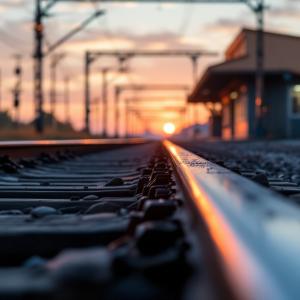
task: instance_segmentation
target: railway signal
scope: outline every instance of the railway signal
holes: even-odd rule
[[[14,73],[15,73],[16,77],[16,83],[14,89],[13,88],[14,101],[13,105],[15,109],[15,128],[18,128],[19,118],[19,110],[20,98],[19,98],[21,91],[21,74],[22,76],[21,62],[22,56],[20,55],[15,55],[14,57],[16,60],[16,65]]]

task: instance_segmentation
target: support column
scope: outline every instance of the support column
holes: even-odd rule
[[[16,82],[15,87],[13,91],[14,97],[15,116],[15,120],[14,125],[16,129],[18,128],[19,118],[19,107],[20,101],[19,97],[21,92],[21,72],[22,74],[21,65],[21,60],[22,56],[20,55],[15,55],[16,61],[15,76],[16,74]]]
[[[107,79],[106,77],[108,69],[103,69],[102,72],[102,90],[103,96],[102,94],[103,112],[103,137],[107,137]]]
[[[125,101],[125,137],[128,138],[129,136],[129,130],[128,125],[129,127],[128,116],[129,118],[128,113],[129,115],[128,106],[129,101],[127,98]]]
[[[42,51],[43,26],[41,22],[43,14],[42,13],[40,4],[40,0],[36,0],[36,5],[35,28],[35,52],[34,57],[35,61],[34,70],[34,90],[35,112],[36,128],[37,132],[42,133],[43,131],[43,112],[42,108],[43,104],[42,85],[42,60],[43,56]]]
[[[196,101],[194,104],[193,110],[194,108],[194,124],[197,124],[198,116],[197,105]]]
[[[121,93],[120,87],[116,86],[115,91],[115,138],[118,138],[119,136],[118,130],[119,128],[119,99],[120,91]]]
[[[89,133],[89,111],[90,113],[89,106],[90,103],[89,98],[89,65],[90,63],[89,52],[86,52],[85,61],[85,116],[86,114],[85,121],[85,130],[88,135]]]
[[[144,125],[144,134],[145,136],[147,129],[148,131],[148,122],[146,118],[143,119]]]
[[[197,61],[198,57],[196,54],[195,56],[191,56],[193,68],[193,78],[195,86],[196,86],[197,82]]]
[[[55,111],[56,101],[56,69],[57,65],[59,62],[65,55],[63,53],[61,54],[54,54],[52,57],[51,66],[50,64],[51,70],[51,88],[50,93],[51,111],[51,122],[52,127],[56,129]]]
[[[55,127],[54,114],[56,98],[55,84],[56,80],[56,71],[55,73],[56,66],[55,57],[56,56],[52,57],[51,70],[51,83],[50,94],[51,112],[51,125],[53,129]]]
[[[2,72],[0,68],[0,113],[1,111],[2,97]]]
[[[131,137],[134,137],[134,113],[135,112],[131,111]]]
[[[70,109],[69,104],[69,79],[67,76],[65,79],[65,102],[64,100],[65,104],[65,122],[66,124],[70,123],[70,114],[69,107]]]
[[[193,77],[195,88],[197,84],[197,62],[198,56],[191,56],[193,67]],[[194,113],[194,124],[198,123],[197,122],[197,115],[196,102],[195,102],[193,107]]]
[[[256,128],[256,137],[260,137],[264,136],[264,131],[262,111],[262,106],[264,102],[264,44],[264,34],[263,30],[264,24],[264,0],[260,0],[256,9],[257,23],[258,28],[257,31],[257,59],[256,80],[255,103]]]

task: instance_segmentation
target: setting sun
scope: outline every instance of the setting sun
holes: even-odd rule
[[[173,134],[175,132],[175,128],[174,124],[170,123],[166,123],[163,128],[165,133],[169,134]]]

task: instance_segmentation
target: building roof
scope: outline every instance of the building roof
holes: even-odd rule
[[[219,92],[224,88],[234,81],[241,81],[246,77],[255,75],[256,67],[256,39],[257,31],[247,29],[243,29],[227,50],[225,54],[226,59],[224,63],[217,64],[208,68],[198,83],[188,101],[191,102],[218,102],[220,97]],[[300,61],[299,57],[300,49],[300,38],[298,37],[280,34],[265,32],[264,35],[264,71],[266,75],[271,74],[290,73],[300,75]]]

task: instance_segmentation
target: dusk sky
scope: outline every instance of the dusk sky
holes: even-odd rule
[[[146,4],[129,2],[102,3],[57,3],[51,10],[52,16],[44,20],[45,39],[49,45],[53,43],[92,14],[97,9],[104,9],[106,14],[96,19],[83,30],[57,49],[55,53],[66,53],[57,70],[57,101],[63,101],[63,78],[70,76],[71,100],[71,122],[76,129],[81,129],[84,125],[84,55],[86,50],[104,50],[141,49],[156,50],[179,49],[195,49],[219,52],[219,56],[213,58],[201,57],[198,61],[199,78],[207,66],[222,61],[225,50],[243,27],[255,28],[256,20],[252,11],[244,4]],[[31,121],[34,117],[33,94],[33,36],[34,0],[0,0],[0,65],[2,76],[2,95],[1,110],[8,110],[13,115],[13,97],[11,91],[16,81],[13,71],[15,64],[13,54],[22,54],[23,79],[20,109],[21,121],[26,122]],[[157,84],[193,84],[191,59],[185,58],[133,58],[129,61],[130,73],[119,77],[114,83]],[[300,36],[300,0],[266,0],[266,5],[271,6],[265,15],[265,29],[269,31]],[[91,100],[101,96],[101,77],[100,68],[107,67],[116,69],[118,65],[116,59],[101,58],[91,65]],[[49,112],[49,69],[50,61],[47,57],[44,61],[44,109]],[[163,125],[169,121],[177,124],[173,114],[164,114],[160,122],[150,124],[150,128],[156,133],[161,133]],[[187,94],[183,92],[169,92],[170,102],[162,105],[183,105]],[[109,90],[109,133],[113,133],[113,83]],[[147,97],[162,96],[167,93],[131,93],[127,92],[122,95],[121,108],[124,104],[124,99],[136,96]],[[199,105],[198,123],[206,123],[209,115],[205,108]],[[97,126],[95,110],[91,112],[92,132],[103,130],[101,124]],[[59,120],[64,121],[64,106],[60,102],[56,108],[56,115]],[[143,104],[148,107],[157,103]],[[110,73],[109,77],[113,78],[116,74]],[[122,123],[124,118],[122,113]]]

